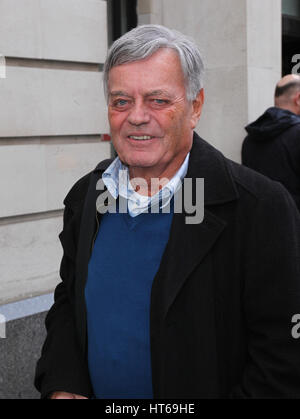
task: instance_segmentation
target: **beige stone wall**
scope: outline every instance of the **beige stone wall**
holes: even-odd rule
[[[0,304],[52,291],[59,279],[58,271],[61,257],[61,249],[58,237],[62,224],[63,199],[75,181],[94,168],[99,161],[110,156],[110,144],[100,141],[100,135],[108,132],[105,104],[102,89],[101,65],[104,61],[107,49],[107,31],[106,0],[0,0],[0,56],[5,57],[5,77],[0,77],[0,192],[1,196],[0,215]]]
[[[281,0],[190,0],[186,1],[178,0],[138,0],[139,24],[155,23],[179,30],[195,39],[203,54],[206,68],[205,87],[206,100],[202,117],[197,130],[202,136],[217,147],[227,156],[240,163],[241,145],[245,135],[244,126],[257,117],[268,107],[273,105],[273,94],[276,83],[281,76]]]

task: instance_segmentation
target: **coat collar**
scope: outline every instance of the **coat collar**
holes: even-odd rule
[[[189,178],[203,178],[205,185],[205,205],[216,205],[232,201],[238,199],[238,193],[230,172],[227,161],[223,155],[212,146],[202,139],[195,133],[194,134],[193,145],[191,151],[188,171],[186,177]]]

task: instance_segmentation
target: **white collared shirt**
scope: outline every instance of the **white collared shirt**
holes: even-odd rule
[[[130,180],[128,167],[123,164],[118,157],[115,159],[102,175],[102,179],[110,194],[116,199],[117,199],[119,195],[128,200],[128,211],[131,217],[135,217],[145,212],[148,212],[149,208],[157,206],[161,209],[168,205],[175,193],[180,187],[183,179],[186,175],[188,167],[190,153],[188,153],[182,165],[170,181],[158,192],[152,196],[144,196],[135,191],[132,186]]]

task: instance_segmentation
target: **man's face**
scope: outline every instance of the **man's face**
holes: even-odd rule
[[[108,86],[109,96],[108,115],[113,143],[121,161],[130,167],[132,173],[141,176],[170,177],[174,175],[179,168],[192,145],[193,130],[200,116],[203,102],[203,91],[198,95],[198,99],[192,103],[187,102],[183,74],[179,58],[175,52],[169,49],[160,49],[150,57],[144,60],[121,65],[114,67],[110,70]]]

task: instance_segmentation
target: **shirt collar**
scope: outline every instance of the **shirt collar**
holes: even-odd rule
[[[167,206],[174,195],[181,185],[183,179],[186,175],[188,168],[189,159],[190,153],[188,153],[183,163],[177,172],[169,182],[156,194],[151,197],[141,195],[134,191],[130,182],[128,167],[124,165],[118,157],[115,159],[105,171],[102,176],[103,181],[109,192],[116,200],[119,195],[128,200],[128,208],[129,214],[133,217],[147,211],[150,205],[151,206],[160,204],[160,208]]]

